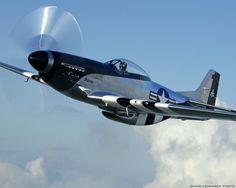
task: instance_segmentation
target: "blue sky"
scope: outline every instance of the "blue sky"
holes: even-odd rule
[[[8,1],[3,1],[2,4],[1,20],[5,27],[1,30],[2,36],[7,35],[11,29],[19,19],[32,10],[41,6],[48,5],[56,5],[63,9],[68,10],[79,20],[83,34],[84,40],[84,55],[102,61],[106,61],[115,57],[124,57],[132,60],[138,63],[148,72],[152,79],[166,85],[175,90],[186,90],[196,88],[199,83],[206,72],[211,68],[215,69],[221,73],[222,77],[219,97],[229,102],[235,103],[229,99],[233,96],[234,87],[231,87],[234,71],[235,53],[234,55],[236,37],[235,36],[235,5],[234,1],[187,1],[149,2],[141,1],[137,2],[133,1],[101,1],[97,2],[91,1],[40,1],[30,2],[24,1],[20,2]],[[178,84],[174,78],[178,77]]]
[[[216,160],[211,147],[220,152],[228,152],[231,162],[235,163],[235,155],[234,124],[214,122],[203,124],[211,128],[198,129],[199,124],[194,124],[183,123],[187,128],[182,127],[182,121],[171,121],[160,127],[156,126],[149,128],[135,128],[112,122],[103,118],[99,110],[92,106],[71,100],[67,103],[61,95],[34,82],[24,83],[25,79],[15,74],[0,69],[0,109],[1,115],[0,130],[0,185],[4,186],[4,173],[1,174],[1,169],[5,169],[16,176],[22,185],[37,185],[39,187],[95,187],[156,187],[155,181],[164,183],[165,166],[169,169],[179,169],[189,163],[178,155],[175,149],[179,147],[193,159],[196,155],[190,152],[203,145],[208,149],[198,163],[202,166],[210,164],[208,160],[221,163],[225,162],[228,158],[223,157]],[[229,1],[133,1],[92,1],[88,0],[78,1],[73,0],[65,1],[14,1],[10,0],[0,2],[0,17],[1,29],[0,60],[17,66],[18,62],[7,62],[6,56],[16,52],[10,50],[7,37],[18,20],[28,13],[37,8],[48,5],[55,5],[72,13],[78,20],[82,29],[84,44],[84,56],[103,62],[118,57],[126,58],[136,62],[147,71],[152,79],[174,90],[191,90],[196,88],[208,70],[212,68],[222,73],[219,92],[219,98],[230,106],[236,108],[236,102],[235,98],[236,88],[234,82],[236,63],[236,1]],[[177,181],[176,185],[187,184],[195,182],[199,179],[206,183],[199,173],[202,169],[196,167],[189,177],[182,176],[183,181]],[[161,158],[162,154],[172,161],[174,155],[175,162],[184,165],[176,166],[167,162]],[[213,146],[211,140],[217,135],[223,142],[217,141],[219,147]],[[228,178],[224,180],[230,184],[232,175],[228,172]],[[31,174],[36,174],[35,180],[28,178]],[[205,171],[206,178],[213,171]],[[41,112],[43,99],[45,111]],[[219,178],[221,173],[216,173],[215,179]],[[191,145],[186,148],[186,143],[196,143]],[[174,185],[160,184],[169,187]],[[172,143],[176,143],[178,147],[174,147]],[[229,169],[235,170],[234,166]],[[11,187],[17,186],[12,183]],[[224,133],[223,137],[220,130]]]

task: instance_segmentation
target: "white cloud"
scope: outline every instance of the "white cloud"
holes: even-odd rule
[[[33,188],[31,187],[38,188],[64,188],[66,187],[75,188],[79,187],[88,188],[102,187],[107,188],[115,186],[113,184],[106,179],[93,176],[85,176],[79,177],[63,178],[59,180],[53,182],[47,181],[45,170],[43,167],[43,163],[44,159],[41,157],[29,162],[24,169],[12,164],[0,162],[0,187],[3,188]]]
[[[44,175],[44,170],[42,164],[43,166],[43,159],[44,158],[41,157],[37,158],[37,159],[30,162],[26,165],[26,169],[29,171],[32,176],[39,176],[43,177]]]
[[[3,188],[29,188],[27,187],[41,188],[45,187],[46,183],[46,180],[44,175],[42,171],[39,171],[39,169],[42,169],[42,158],[38,158],[27,165],[26,168],[21,168],[13,164],[0,162],[0,187]]]
[[[172,120],[167,121],[155,126],[135,128],[138,132],[138,136],[130,127],[116,124],[96,123],[85,125],[82,123],[77,126],[78,119],[72,120],[70,117],[71,126],[74,125],[72,131],[68,131],[68,126],[64,121],[48,128],[48,121],[40,122],[40,126],[36,125],[22,126],[20,131],[17,131],[14,123],[8,126],[2,126],[1,147],[3,149],[0,153],[0,188],[63,188],[67,187],[74,188],[81,187],[86,188],[101,187],[106,188],[119,187],[154,188],[158,187],[175,188],[189,187],[192,184],[212,183],[229,184],[235,184],[236,156],[236,123],[228,121],[212,121],[203,122]],[[11,137],[4,137],[8,132],[11,133]],[[27,142],[33,137],[34,144]],[[12,130],[16,130],[15,136],[12,136]],[[12,142],[10,149],[8,149],[8,143]],[[59,127],[56,135],[54,130]],[[139,138],[141,134],[145,139]],[[51,118],[54,119],[54,113]],[[11,138],[17,138],[15,141]],[[20,145],[22,149],[18,149]],[[36,158],[33,156],[41,156]]]
[[[168,120],[160,124],[143,129],[137,129],[137,131],[147,139],[150,145],[150,152],[155,162],[156,168],[155,177],[152,182],[148,183],[144,188],[157,188],[155,187],[175,188],[190,187],[190,185],[199,184],[231,184],[236,185],[236,123],[229,121],[222,121],[212,120],[204,122],[173,120]]]
[[[76,129],[75,138],[68,142],[73,135],[70,131],[58,138],[56,144],[52,144],[51,136],[54,140],[60,132],[56,136],[54,130],[50,135],[50,140],[45,132],[42,137],[34,136],[30,145],[34,147],[25,147],[28,149],[23,149],[27,143],[22,143],[22,139],[17,139],[18,142],[13,142],[12,147],[9,151],[6,147],[0,154],[0,188],[29,188],[33,187],[40,188],[75,188],[79,187],[88,188],[102,187],[103,188],[122,187],[126,188],[131,187],[141,188],[153,178],[154,172],[152,159],[148,151],[147,145],[141,137],[134,132],[132,128],[128,126],[112,124],[105,124],[92,123],[94,124],[82,125],[84,129]],[[21,131],[27,131],[27,136],[24,133],[22,137],[28,141],[32,138],[30,128],[27,130],[25,128]],[[39,127],[48,133],[48,128]],[[42,143],[41,147],[37,146],[37,142]],[[21,148],[17,149],[18,148],[16,144],[20,144]],[[41,131],[36,131],[37,135]],[[37,155],[41,157],[34,158]],[[1,161],[9,161],[7,163]],[[66,129],[69,126],[65,125]],[[45,148],[41,149],[43,145]],[[10,175],[6,175],[5,172]],[[18,132],[18,137],[20,137]]]

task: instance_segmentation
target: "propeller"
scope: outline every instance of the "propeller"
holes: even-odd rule
[[[47,6],[35,10],[23,17],[16,25],[10,35],[10,52],[9,57],[7,61],[16,66],[33,72],[38,74],[36,70],[29,64],[28,60],[28,56],[33,52],[41,50],[50,50],[73,54],[76,55],[82,55],[83,52],[82,47],[82,36],[79,24],[75,18],[72,14],[59,8],[55,6]],[[44,112],[47,104],[47,107],[50,103],[55,102],[55,92],[51,93],[52,91],[45,86],[38,86],[40,90],[38,93],[41,95],[41,107]]]
[[[82,36],[79,24],[75,18],[72,14],[59,8],[55,6],[47,6],[35,10],[27,15],[22,19],[18,23],[13,30],[10,37],[14,46],[18,47],[22,60],[26,63],[29,54],[35,51],[42,50],[50,50],[59,51],[76,55],[82,55]]]

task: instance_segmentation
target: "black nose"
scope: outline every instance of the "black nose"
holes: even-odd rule
[[[32,53],[28,56],[28,60],[29,62],[32,66],[33,67],[38,71],[41,73],[46,73],[50,71],[53,66],[54,62],[53,55],[51,52],[45,51],[37,51]]]

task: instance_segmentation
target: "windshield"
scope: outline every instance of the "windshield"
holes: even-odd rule
[[[145,80],[150,78],[149,77],[148,74],[139,66],[133,62],[129,60],[125,59],[115,59],[108,62],[108,63],[112,65],[113,69],[119,74],[126,76],[139,76],[139,79],[146,78]]]

